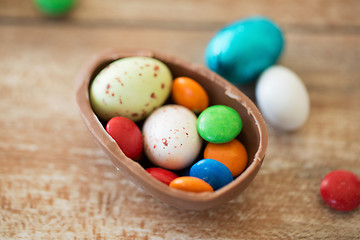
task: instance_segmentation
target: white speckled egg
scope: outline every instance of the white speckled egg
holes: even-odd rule
[[[143,126],[144,150],[149,160],[158,166],[172,170],[180,170],[190,165],[196,158],[201,150],[202,140],[197,131],[196,122],[197,124],[197,117],[191,110],[179,105],[166,105],[154,111],[146,120]]]
[[[266,121],[279,130],[290,131],[295,130],[303,126],[308,118],[310,109],[310,102],[308,93],[304,84],[296,74],[287,68],[282,66],[273,66],[264,71],[258,80],[256,87],[256,99],[260,110]]]
[[[94,112],[99,118],[106,121],[113,117],[118,116],[126,117],[134,121],[138,121],[144,119],[152,111],[164,103],[170,94],[172,81],[172,75],[168,67],[163,63],[157,59],[146,57],[128,57],[112,62],[97,75],[90,86],[90,101]]]

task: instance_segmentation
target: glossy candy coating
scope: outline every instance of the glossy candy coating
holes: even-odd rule
[[[187,77],[179,77],[174,80],[172,87],[172,97],[175,103],[186,107],[196,113],[199,113],[208,107],[209,103],[209,98],[205,90],[199,83],[192,79]]]
[[[163,63],[157,59],[146,57],[128,57],[112,62],[97,75],[90,86],[90,100],[92,108],[98,117],[103,120],[107,120],[115,116],[121,116],[126,117],[134,121],[138,121],[145,118],[155,109],[162,105],[171,93],[172,75],[168,67]]]
[[[211,159],[202,159],[193,165],[190,170],[190,176],[199,178],[211,185],[214,190],[217,190],[233,181],[232,173],[231,172],[225,165],[218,161]]]
[[[228,143],[220,144],[208,143],[204,151],[204,158],[208,158],[216,160],[222,163],[228,167],[231,172],[233,177],[238,176],[246,167],[248,160],[248,155],[246,150],[243,144],[236,139],[234,139]]]
[[[209,68],[231,82],[241,84],[248,83],[255,80],[261,72],[275,63],[281,55],[283,49],[284,41],[283,35],[280,28],[273,22],[269,19],[262,17],[249,17],[235,22],[221,29],[211,40],[207,46],[205,53],[205,60]]]
[[[196,125],[197,119],[196,115],[188,109],[179,105],[166,105],[154,111],[145,121],[143,126],[144,148],[146,155],[152,163],[160,167],[172,170],[179,170],[188,166],[193,162],[200,152],[202,145],[202,140],[197,131]]]
[[[76,2],[75,0],[34,0],[34,2],[38,9],[43,13],[50,16],[61,16],[69,12],[74,6]]]
[[[232,108],[227,106],[221,105],[215,105],[206,109],[199,115],[197,124],[197,128],[199,133],[202,138],[209,142],[216,143],[225,143],[230,141],[236,137],[240,132],[242,128],[242,122],[241,118],[237,112]]]
[[[125,155],[130,158],[134,160],[138,160],[142,152],[143,147],[143,143],[142,134],[138,126],[134,122],[129,119],[122,117],[114,117],[108,121],[106,126],[106,130],[109,134],[116,142]]]
[[[286,67],[280,66],[274,66],[269,68],[264,72],[260,76],[256,86],[256,99],[260,110],[266,121],[279,130],[288,131],[296,130],[304,125],[308,118],[310,110],[310,102],[309,95],[303,82],[296,74]]]
[[[150,168],[147,168],[146,170],[151,176],[164,183],[168,185],[170,184],[170,182],[179,177],[178,175],[168,170],[160,168],[154,167]]]
[[[213,192],[213,189],[209,184],[202,180],[198,178],[187,176],[183,177],[180,177],[173,180],[169,185],[170,187],[185,191],[194,192]]]
[[[321,182],[320,187],[320,192],[324,202],[332,208],[339,211],[350,211],[356,208],[360,205],[360,179],[354,174],[348,171],[344,170],[336,170],[326,175]]]

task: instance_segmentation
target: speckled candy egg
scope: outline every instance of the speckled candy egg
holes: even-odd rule
[[[250,17],[233,23],[220,30],[211,40],[206,48],[205,57],[206,62],[209,68],[231,82],[241,84],[247,83],[256,80],[257,76],[268,67],[272,65],[277,61],[281,54],[283,49],[284,41],[283,35],[280,28],[273,22],[269,19],[262,17]]]
[[[113,62],[106,67],[96,76],[91,85],[90,90],[90,101],[94,112],[99,118],[106,121],[115,116],[122,116],[130,119],[134,121],[138,121],[144,119],[152,111],[163,104],[170,94],[172,81],[172,74],[166,65],[157,59],[146,57],[128,57]]]
[[[202,144],[202,140],[197,131],[196,122],[197,124],[197,117],[191,110],[179,105],[166,105],[154,111],[146,120],[143,127],[144,149],[145,153],[149,160],[158,166],[161,167],[172,170],[180,170],[190,165],[198,155],[201,149]]]

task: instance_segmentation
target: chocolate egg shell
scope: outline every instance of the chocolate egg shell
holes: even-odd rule
[[[156,198],[170,205],[184,209],[202,210],[214,207],[231,200],[243,191],[255,177],[262,164],[267,146],[268,138],[266,127],[263,119],[253,102],[236,87],[215,73],[201,66],[189,63],[172,56],[156,52],[144,50],[137,50],[133,51],[110,49],[96,55],[87,62],[77,77],[76,90],[76,99],[82,118],[97,142],[121,173],[128,178],[138,186]],[[235,109],[241,116],[243,123],[243,129],[237,139],[242,142],[248,151],[249,159],[248,166],[241,175],[234,179],[234,181],[222,188],[214,192],[192,193],[170,188],[149,175],[141,164],[130,159],[122,152],[115,142],[106,132],[101,122],[94,113],[90,105],[89,98],[89,86],[91,82],[102,69],[111,62],[115,60],[131,56],[142,56],[155,58],[163,62],[168,66],[172,73],[174,78],[181,76],[186,76],[192,78],[200,83],[209,95],[210,105],[220,104],[229,106]]]

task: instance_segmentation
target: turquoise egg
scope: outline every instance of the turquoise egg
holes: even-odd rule
[[[205,62],[209,68],[231,82],[237,84],[245,84],[255,80],[265,69],[275,64],[281,55],[284,45],[284,38],[281,29],[275,23],[268,19],[263,17],[250,17],[233,23],[220,30],[210,41],[205,51]]]

